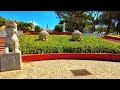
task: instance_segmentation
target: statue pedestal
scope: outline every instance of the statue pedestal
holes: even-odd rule
[[[7,71],[16,70],[20,70],[22,68],[22,64],[21,53],[15,53],[11,52],[7,54],[1,54],[0,57],[0,71]]]

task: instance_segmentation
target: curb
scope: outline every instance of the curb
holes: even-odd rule
[[[110,61],[120,61],[120,54],[116,54],[104,53],[53,53],[49,54],[30,54],[22,55],[22,59],[23,63],[25,60],[26,62],[33,61],[48,60],[63,59],[74,59],[89,60],[95,60]]]

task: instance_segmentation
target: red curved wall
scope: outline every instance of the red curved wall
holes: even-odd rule
[[[50,54],[32,54],[22,55],[22,61],[32,61],[47,60],[62,59],[74,59],[89,60],[97,60],[112,61],[120,61],[120,54],[111,54],[107,53],[109,54],[105,53],[52,53]]]

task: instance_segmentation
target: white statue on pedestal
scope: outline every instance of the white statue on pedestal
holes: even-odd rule
[[[63,32],[67,32],[65,30],[65,21],[63,24]]]
[[[32,31],[36,31],[34,29],[35,26],[33,20],[32,22]]]
[[[15,53],[20,53],[19,46],[19,41],[17,35],[17,24],[12,20],[8,20],[5,22],[6,26],[6,33],[7,33],[5,42],[5,46],[4,53],[14,52]]]

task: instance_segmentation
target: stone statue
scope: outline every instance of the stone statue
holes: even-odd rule
[[[39,39],[43,41],[49,40],[48,39],[49,33],[45,30],[41,30],[43,31],[40,31],[39,35]]]
[[[32,31],[36,31],[34,29],[35,26],[33,20],[32,22]]]
[[[65,21],[63,24],[63,32],[65,32]]]
[[[14,52],[15,53],[20,53],[19,46],[19,41],[17,35],[17,24],[12,20],[6,20],[5,25],[6,23],[6,33],[7,33],[5,42],[5,46],[4,53]]]
[[[82,37],[82,33],[78,30],[74,30],[74,32],[72,34],[72,40],[76,41],[80,41]]]

